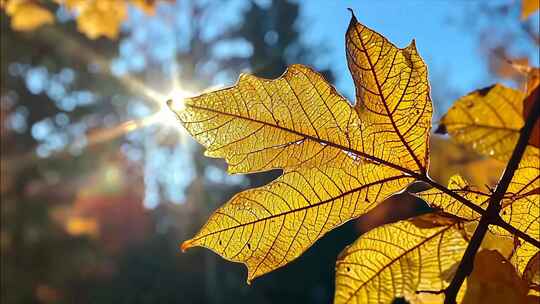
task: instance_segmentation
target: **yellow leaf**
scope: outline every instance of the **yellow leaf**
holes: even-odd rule
[[[429,174],[434,180],[443,181],[447,181],[458,172],[466,180],[473,185],[495,185],[499,179],[506,164],[493,158],[489,158],[473,153],[467,148],[447,138],[442,138],[438,136],[431,137]]]
[[[538,149],[532,146],[528,146],[525,153],[527,155],[521,161],[510,183],[506,193],[503,198],[502,203],[501,218],[511,225],[529,235],[538,237],[540,234],[540,161]],[[416,194],[424,199],[434,208],[438,208],[447,213],[469,220],[473,220],[479,216],[452,197],[438,189],[432,189]],[[461,195],[477,205],[486,208],[490,194],[480,192],[467,185],[461,178],[455,176],[450,180],[449,189]],[[518,247],[512,259],[520,274],[529,260],[539,249],[527,243]],[[495,226],[490,229],[495,233],[503,236],[509,234],[504,229]]]
[[[417,195],[424,199],[431,207],[461,218],[468,220],[472,220],[478,217],[478,213],[473,210],[442,191],[438,189],[433,188],[419,193]],[[460,175],[455,175],[450,178],[448,189],[449,189],[479,206],[486,208],[489,199],[489,195],[470,186],[467,183]]]
[[[482,250],[477,253],[474,262],[473,271],[467,281],[466,291],[463,299],[462,304],[493,304],[504,303],[530,303],[527,296],[528,290],[528,286],[517,274],[513,267],[501,254],[496,251],[488,250]]]
[[[86,35],[89,39],[96,39],[102,36],[112,39],[117,38],[121,24],[127,17],[128,4],[131,4],[148,14],[153,14],[155,10],[155,5],[158,0],[118,0],[114,1],[108,0],[53,0],[57,3],[63,5],[68,9],[76,13],[76,17],[78,30]]]
[[[525,123],[522,116],[524,94],[519,91],[498,84],[471,93],[457,100],[447,113],[441,120],[439,131],[448,132],[455,141],[471,147],[476,151],[482,154],[491,156],[501,160],[507,160],[510,156],[519,137],[519,132]]]
[[[194,238],[182,244],[183,250],[196,245],[209,248],[227,259],[246,264],[248,271],[248,282],[257,277],[284,265],[296,258],[325,233],[348,220],[357,217],[373,207],[377,202],[404,187],[407,180],[401,173],[394,170],[383,170],[372,164],[366,164],[363,169],[345,154],[337,155],[334,159],[339,166],[325,165],[307,165],[285,171],[283,175],[269,185],[239,193],[212,215],[208,222]],[[317,163],[324,161],[328,154],[317,158]]]
[[[54,23],[54,16],[49,10],[32,1],[24,0],[11,0],[5,6],[6,12],[11,16],[11,26],[14,30],[21,31],[31,31],[43,25]]]
[[[231,88],[209,93],[197,97],[170,103],[171,107],[177,114],[184,126],[193,137],[206,147],[205,156],[225,158],[228,164],[230,173],[243,173],[298,166],[325,150],[348,152],[353,158],[357,153],[356,148],[361,140],[358,118],[350,105],[326,82],[322,76],[307,67],[293,64],[281,78],[274,80],[268,80],[242,74],[237,85]]]
[[[521,20],[522,19],[523,20],[527,19],[527,18],[538,10],[540,9],[540,2],[537,0],[522,0]]]
[[[502,218],[518,229],[523,231],[533,236],[540,236],[540,158],[524,158],[521,161],[511,181],[507,191],[506,197],[503,202]],[[529,146],[526,150],[539,150]]]
[[[507,196],[503,201],[503,207],[501,217],[507,222],[516,228],[536,238],[540,237],[540,157],[536,158],[524,158],[520,163],[508,188]],[[527,263],[533,255],[540,251],[538,248],[527,243],[525,243],[517,248],[516,252],[515,263],[519,272],[522,273]],[[539,150],[529,145],[527,149],[527,154],[540,154],[538,151],[534,152],[530,152],[530,150]],[[497,227],[495,227],[500,234],[508,233]]]
[[[91,0],[89,1],[73,3],[72,5],[76,6],[79,13],[77,17],[77,26],[79,31],[86,34],[91,39],[96,39],[102,36],[112,39],[117,38],[119,31],[120,24],[127,18],[127,5],[124,0],[117,1]]]
[[[395,297],[404,297],[412,304],[443,303],[444,297],[442,293],[434,294],[445,289],[454,276],[467,244],[462,236],[463,231],[457,223],[448,226],[426,229],[420,229],[408,222],[401,222],[378,228],[362,236],[338,257],[336,276],[336,292],[335,303],[391,303]],[[503,257],[511,255],[512,245],[512,238],[505,239],[488,231],[479,251],[476,256],[473,271],[458,293],[458,303],[466,304],[495,303],[526,303],[535,297],[527,297],[528,288],[527,283],[518,276],[512,265]],[[478,222],[474,221],[467,224],[472,230],[467,232],[472,234]]]
[[[529,262],[534,256],[540,252],[538,248],[531,244],[530,243],[521,241],[521,242],[517,248],[515,254],[512,256],[511,261],[516,268],[519,274],[525,275],[525,270]]]
[[[353,15],[346,36],[346,46],[348,65],[354,80],[356,88],[356,103],[355,107],[365,127],[361,133],[363,141],[362,150],[371,155],[377,156],[381,158],[396,157],[398,162],[408,168],[413,168],[425,173],[428,157],[428,138],[431,127],[432,108],[429,91],[427,68],[417,51],[414,40],[405,48],[399,49],[384,37],[359,23]]]
[[[457,100],[447,113],[442,118],[437,133],[444,133],[448,132],[454,140],[461,144],[471,147],[479,153],[504,161],[508,160],[517,142],[521,129],[524,125],[525,119],[534,101],[540,93],[538,87],[538,69],[527,67],[528,73],[528,81],[526,94],[499,84],[475,91]],[[539,146],[540,124],[538,121],[528,144]],[[534,150],[535,154],[528,153],[524,157],[540,158],[539,150]]]
[[[356,82],[358,103],[355,110],[321,75],[303,65],[292,65],[279,79],[269,80],[243,74],[235,86],[188,99],[169,101],[169,105],[192,136],[207,148],[204,155],[226,159],[230,173],[245,173],[279,169],[283,170],[283,175],[269,185],[240,193],[213,214],[208,222],[194,238],[183,243],[182,249],[198,246],[207,247],[227,259],[246,264],[248,268],[248,281],[284,265],[300,255],[325,233],[347,221],[368,211],[391,194],[403,189],[418,176],[425,176],[428,159],[428,141],[431,122],[431,105],[425,65],[416,52],[414,45],[400,50],[378,34],[358,23],[353,15],[347,34],[347,57]],[[379,60],[370,66],[364,52]],[[363,67],[371,70],[369,75],[361,76]],[[358,48],[356,43],[369,45],[366,49]],[[371,42],[384,48],[369,47]],[[379,93],[375,96],[368,95],[367,91]]]
[[[420,229],[408,222],[404,221],[377,228],[363,235],[356,241],[342,252],[338,258],[336,270],[336,292],[334,300],[334,304],[351,303],[392,303],[395,297],[404,297],[408,300],[417,303],[432,303],[424,298],[419,300],[418,290],[422,296],[426,291],[436,292],[445,289],[449,283],[466,247],[467,243],[456,228],[456,224],[448,226],[426,229]]]

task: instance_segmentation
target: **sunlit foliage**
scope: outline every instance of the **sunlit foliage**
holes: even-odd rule
[[[509,186],[498,202],[492,189],[483,190],[468,184],[459,174],[451,178],[448,188],[432,180],[428,175],[430,134],[432,110],[426,66],[417,51],[414,41],[406,48],[398,48],[384,37],[358,22],[353,14],[346,36],[347,61],[356,87],[356,101],[353,106],[311,68],[293,64],[279,79],[269,80],[243,74],[235,86],[188,99],[169,101],[170,106],[188,132],[206,148],[205,156],[226,159],[230,173],[249,173],[281,168],[282,175],[267,185],[239,193],[215,212],[197,235],[182,244],[183,251],[194,246],[207,247],[229,260],[244,263],[248,269],[248,281],[287,264],[299,256],[328,231],[365,213],[398,191],[412,190],[406,187],[415,180],[429,185],[431,189],[416,193],[436,211],[429,222],[416,218],[379,227],[361,236],[337,258],[335,303],[390,303],[398,296],[415,303],[440,302],[457,273],[464,271],[459,261],[472,258],[474,271],[458,293],[451,295],[464,303],[490,303],[512,299],[522,303],[537,299],[528,295],[529,288],[534,289],[528,264],[534,264],[538,244],[530,240],[540,233],[540,155],[533,142],[525,138],[521,152],[517,152],[526,121],[538,113],[529,114],[539,101],[533,87],[524,93],[498,85],[474,92],[458,100],[441,121],[440,132],[448,132],[453,139],[487,156],[517,164],[508,179],[499,181]],[[495,204],[501,203],[501,220],[521,233],[518,237],[505,228],[493,226],[482,234],[484,241],[478,254],[464,256],[465,249],[472,245],[471,232],[496,222],[482,222]],[[500,298],[485,296],[495,290],[501,293]]]
[[[95,39],[103,36],[110,39],[115,39],[118,37],[120,26],[128,17],[128,6],[132,5],[140,9],[149,14],[153,14],[155,5],[158,0],[117,0],[113,1],[107,0],[53,0],[59,5],[63,6],[69,11],[74,14],[77,24],[78,30],[86,35],[89,39]],[[11,17],[11,25],[13,29],[20,31],[33,31],[41,26],[54,23],[54,13],[47,8],[44,4],[39,1],[29,0],[3,0],[2,7]]]

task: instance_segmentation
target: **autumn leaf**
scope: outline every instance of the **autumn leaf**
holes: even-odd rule
[[[84,0],[57,0],[60,4],[64,4],[68,9],[77,14],[76,20],[77,24],[77,29],[91,39],[96,39],[102,36],[112,39],[116,39],[118,36],[120,26],[122,22],[126,20],[128,3],[124,0],[115,1],[99,0],[92,0],[88,1]]]
[[[524,276],[525,276],[525,272],[527,268],[527,266],[534,257],[540,252],[538,248],[531,244],[527,242],[520,242],[520,243],[515,250],[515,252],[511,259],[512,264],[513,264],[518,272]]]
[[[438,132],[443,133],[448,132],[455,141],[473,148],[477,152],[502,160],[508,160],[519,137],[519,133],[524,124],[523,113],[523,100],[525,96],[522,92],[498,84],[471,93],[457,100],[446,114],[442,117]]]
[[[426,201],[433,208],[437,210],[441,210],[454,216],[468,220],[472,220],[478,217],[478,213],[477,213],[462,203],[441,190],[433,188],[419,193],[417,195]],[[455,175],[450,178],[448,185],[448,189],[458,194],[484,209],[488,206],[489,194],[483,192],[471,186],[459,175]]]
[[[155,10],[155,6],[158,1],[170,1],[168,0],[119,0],[115,1],[105,0],[52,0],[59,5],[62,5],[74,14],[78,30],[86,35],[89,39],[96,39],[100,37],[106,37],[110,39],[117,39],[121,24],[128,18],[128,6],[131,5],[140,9],[147,14],[153,14]],[[54,14],[38,1],[32,0],[6,0],[1,2],[0,8],[5,9],[7,13],[11,18],[11,26],[14,30],[21,31],[31,31],[36,29],[43,25],[54,23]]]
[[[411,219],[377,228],[359,237],[357,241],[343,251],[338,258],[336,270],[336,287],[335,304],[346,303],[393,303],[394,297],[403,297],[413,304],[442,303],[444,299],[444,291],[455,274],[470,237],[478,225],[479,216],[469,221],[455,221],[429,228],[420,228],[417,223],[424,215]],[[512,236],[500,235],[488,231],[480,246],[480,250],[475,259],[473,271],[458,293],[458,303],[466,304],[497,303],[508,303],[508,299],[520,300],[515,303],[534,303],[526,301],[537,298],[527,297],[528,287],[527,281],[519,277],[514,267],[505,259],[513,255],[514,243]],[[502,296],[501,301],[494,301],[494,293]]]
[[[539,69],[527,67],[528,72],[526,93],[498,84],[475,91],[457,100],[449,110],[442,118],[437,133],[449,133],[453,140],[470,147],[482,154],[504,161],[508,160],[519,137],[520,131],[524,125],[525,119],[535,101],[539,100]],[[528,143],[540,148],[540,123],[538,121]],[[539,155],[527,154],[527,157],[539,157]]]
[[[529,261],[526,266],[523,272],[523,280],[528,284],[526,285],[531,286],[534,288],[538,291],[540,291],[540,252],[537,252]]]
[[[430,141],[430,159],[429,174],[434,180],[441,181],[447,181],[458,172],[466,181],[473,185],[495,185],[499,179],[502,172],[505,166],[503,162],[474,153],[470,153],[470,149],[453,141],[448,138],[443,138],[440,136],[433,136]]]
[[[503,207],[501,217],[507,222],[516,228],[536,238],[540,235],[540,158],[523,158],[516,171],[508,189],[509,197],[503,200],[502,205]],[[529,261],[540,249],[528,243],[524,243],[516,249],[516,254],[515,263],[519,272],[522,273],[525,267]],[[528,150],[539,150],[529,145]],[[529,152],[529,154],[535,153],[539,155],[538,151],[534,152]],[[497,229],[501,233],[506,233],[501,229]]]
[[[540,235],[540,159],[535,155],[540,155],[539,150],[532,146],[528,146],[525,154],[529,156],[522,159],[509,185],[507,192],[502,201],[502,206],[501,215],[502,219],[516,228],[532,236],[536,236]],[[466,220],[474,220],[478,215],[461,204],[454,198],[440,190],[436,189],[431,189],[417,194],[422,198],[431,206],[453,215],[460,217]],[[485,193],[474,189],[459,177],[454,177],[450,180],[449,189],[461,195],[477,205],[485,209],[490,196],[489,193]],[[528,261],[539,249],[529,243],[522,243],[516,250],[515,256],[513,259],[520,273],[523,271]],[[492,230],[502,235],[506,235],[509,233],[498,227],[493,227]]]
[[[118,36],[121,24],[128,18],[128,6],[133,5],[149,15],[154,14],[156,4],[160,1],[164,2],[170,0],[119,0],[115,1],[105,0],[54,0],[65,5],[68,9],[77,14],[76,18],[78,30],[86,35],[89,39],[96,39],[102,36],[115,40]]]
[[[79,31],[84,33],[91,39],[95,39],[101,36],[104,36],[111,39],[116,39],[118,36],[120,25],[127,17],[127,6],[125,2],[120,1],[114,2],[98,1],[94,1],[89,4],[85,5],[77,19],[77,26]]]
[[[448,132],[455,141],[474,147],[477,152],[507,161],[515,146],[521,130],[533,104],[539,102],[538,93],[538,73],[539,69],[527,67],[528,79],[525,93],[497,85],[472,93],[458,100],[443,118],[441,122],[441,129]],[[528,146],[503,198],[501,216],[507,223],[531,236],[540,236],[540,150],[536,148],[538,144],[538,133],[540,127],[537,120],[528,142]],[[419,196],[430,195],[424,199],[429,200],[444,211],[470,219],[475,215],[465,210],[466,214],[461,213],[457,200],[437,189],[433,189]],[[520,241],[511,260],[521,274],[528,262],[539,249],[528,243]],[[484,193],[480,201],[471,199],[471,195],[467,195],[469,200],[479,206],[482,202],[486,206],[485,202],[489,197],[489,193]],[[504,229],[492,226],[492,230],[503,235],[508,234]]]
[[[540,9],[540,2],[537,0],[522,0],[521,17],[522,21],[528,18],[534,13]]]
[[[236,87],[185,100],[185,109],[176,112],[188,131],[206,147],[206,156],[225,158],[229,164],[229,171],[233,173],[253,172],[278,168],[284,169],[284,174],[271,184],[239,194],[223,207],[217,210],[200,232],[191,240],[182,244],[183,250],[196,245],[207,247],[231,260],[245,263],[248,267],[248,281],[285,264],[298,256],[327,231],[352,218],[360,215],[391,194],[405,187],[412,179],[395,169],[364,161],[354,151],[352,147],[359,145],[349,141],[361,139],[358,125],[354,126],[358,119],[352,107],[328,85],[320,75],[303,66],[293,65],[281,79],[272,81],[262,80],[252,76],[242,76]]]
[[[393,156],[399,158],[396,162],[408,168],[413,168],[421,172],[425,172],[428,159],[428,138],[431,127],[432,107],[429,92],[426,66],[417,51],[414,40],[404,49],[397,48],[383,36],[358,23],[353,16],[346,35],[346,48],[348,65],[354,80],[356,88],[356,103],[355,108],[365,128],[361,129],[362,143],[361,148],[363,152],[384,159]],[[374,144],[381,141],[380,137],[385,144],[381,145]]]
[[[528,287],[526,282],[519,277],[514,268],[501,254],[496,251],[490,250],[480,250],[475,257],[473,271],[467,281],[465,294],[461,304],[480,304],[503,303],[518,303],[522,304],[529,303],[538,303],[538,298],[534,297],[528,297]]]
[[[180,101],[170,101],[169,105],[192,136],[207,148],[204,155],[226,159],[230,173],[244,173],[281,169],[284,173],[273,182],[265,186],[240,193],[213,214],[205,226],[192,239],[181,244],[184,250],[194,246],[207,247],[227,259],[245,264],[248,268],[248,281],[284,265],[299,256],[328,231],[368,211],[391,194],[403,189],[418,176],[425,174],[428,161],[428,142],[432,112],[426,68],[413,45],[400,50],[382,36],[361,24],[353,16],[346,35],[348,63],[357,88],[357,104],[353,107],[319,74],[304,65],[293,65],[277,80],[268,80],[242,74],[236,86]]]
[[[506,194],[502,201],[502,208],[501,217],[518,229],[522,229],[531,235],[538,235],[540,230],[540,159],[532,157],[524,157],[520,163],[510,183]],[[467,220],[472,220],[479,215],[469,210],[454,198],[441,190],[437,189],[430,189],[417,194],[433,207],[440,210]],[[453,176],[450,181],[448,188],[466,198],[480,207],[486,207],[490,194],[478,190],[469,185],[459,176]],[[539,155],[540,153],[536,148],[529,146],[526,151],[526,155]]]
[[[502,202],[502,218],[509,222],[515,227],[531,235],[540,235],[540,158],[524,158],[520,163],[509,186],[506,198]],[[538,154],[537,148],[529,147],[527,151],[536,150],[535,152],[528,152]]]
[[[334,300],[334,304],[355,303],[392,303],[395,297],[403,297],[414,303],[423,302],[417,300],[418,294],[441,291],[448,285],[457,264],[460,260],[467,244],[457,228],[458,224],[427,229],[421,229],[406,221],[403,221],[377,228],[363,235],[339,255],[336,267],[336,292]]]
[[[11,26],[14,30],[21,31],[31,31],[40,27],[41,26],[54,23],[54,16],[50,11],[31,0],[12,0],[2,3],[2,7],[11,18]]]

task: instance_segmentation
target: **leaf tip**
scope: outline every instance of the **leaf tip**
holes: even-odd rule
[[[351,14],[351,22],[356,22],[357,20],[357,19],[352,8],[347,8],[347,9]]]
[[[416,40],[413,38],[407,47],[407,48],[415,51],[417,50],[416,45]]]
[[[180,246],[180,248],[182,252],[186,252],[189,248],[193,247],[193,240],[186,240],[188,241],[184,241]]]

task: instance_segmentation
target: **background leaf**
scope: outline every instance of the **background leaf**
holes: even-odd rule
[[[345,249],[338,258],[336,273],[336,285],[335,304],[348,303],[391,303],[395,297],[403,297],[415,301],[417,290],[437,292],[445,288],[451,279],[452,268],[459,262],[466,247],[467,243],[456,228],[458,224],[428,229],[421,229],[406,221],[402,221],[377,228],[363,235],[354,243]]]

